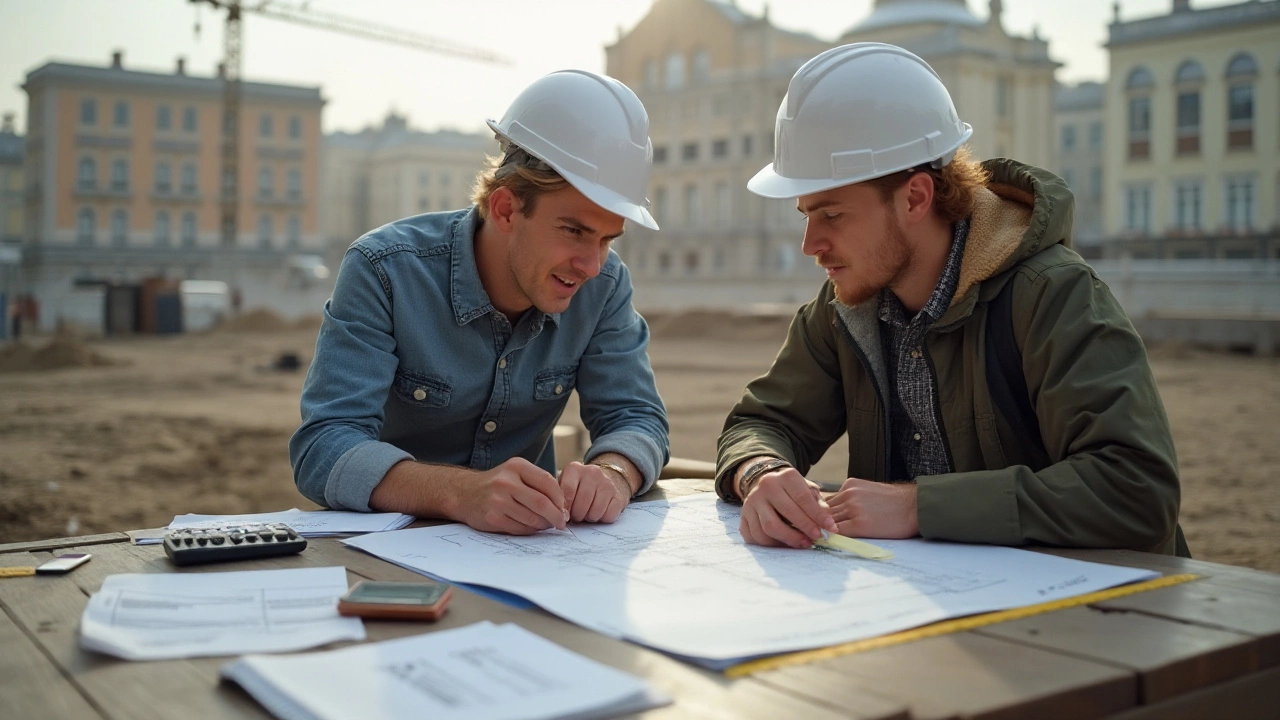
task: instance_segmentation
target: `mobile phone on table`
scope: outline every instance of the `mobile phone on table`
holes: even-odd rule
[[[71,553],[56,557],[36,567],[35,573],[43,575],[49,575],[64,574],[72,570],[90,559],[91,555],[87,553]]]
[[[442,616],[452,596],[452,587],[448,584],[427,580],[420,582],[397,582],[364,580],[359,582],[345,595],[339,599],[338,610],[341,615],[381,619],[421,620],[434,621]]]

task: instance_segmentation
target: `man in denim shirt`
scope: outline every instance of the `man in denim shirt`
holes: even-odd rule
[[[625,219],[657,230],[644,197],[652,156],[646,112],[636,95],[618,81],[581,71],[561,71],[538,80],[518,96],[500,123],[491,122],[504,154],[477,178],[474,208],[408,217],[370,232],[348,249],[329,301],[301,401],[302,424],[289,443],[297,487],[309,499],[334,509],[394,511],[460,521],[481,530],[524,535],[574,522],[613,522],[632,497],[649,489],[668,458],[668,424],[647,357],[648,326],[634,310],[629,272],[609,246],[623,232]],[[582,463],[570,463],[556,479],[552,431],[574,389],[593,442]]]

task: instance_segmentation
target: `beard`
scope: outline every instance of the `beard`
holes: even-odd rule
[[[864,262],[856,265],[843,258],[828,254],[817,257],[816,261],[821,265],[844,265],[846,278],[834,280],[836,300],[847,306],[854,306],[876,296],[882,290],[892,285],[903,275],[910,263],[912,253],[903,229],[893,216],[886,212],[885,227],[880,239],[869,251]]]

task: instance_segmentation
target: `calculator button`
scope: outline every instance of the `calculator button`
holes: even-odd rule
[[[213,545],[222,545],[226,539],[221,536],[215,536],[210,539]]]
[[[285,532],[277,532],[275,535],[276,540],[283,542],[289,540],[289,534]]]
[[[203,546],[207,545],[208,541],[205,537],[200,537],[196,539],[196,541],[199,546]]]
[[[243,539],[239,534],[234,534],[229,537],[230,542],[237,545],[243,543]]]
[[[249,535],[245,538],[247,542],[252,543],[256,543],[258,539],[259,538],[255,535]]]

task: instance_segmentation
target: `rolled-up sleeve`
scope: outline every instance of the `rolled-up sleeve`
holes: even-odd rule
[[[597,327],[579,364],[578,387],[582,419],[590,434],[591,446],[585,454],[586,462],[605,452],[616,452],[628,458],[642,472],[643,480],[639,493],[649,490],[669,458],[669,428],[664,405],[658,393],[647,351],[649,336],[647,324],[632,306],[633,291],[627,268],[619,262],[615,287],[607,299]]]
[[[348,250],[339,271],[332,298],[325,305],[323,321],[301,399],[302,424],[290,440],[290,457],[298,490],[311,501],[335,509],[369,511],[369,496],[394,464],[413,457],[404,450],[379,440],[386,398],[397,367],[388,280],[358,246]]]

